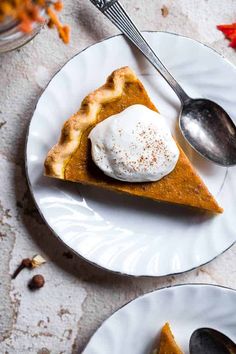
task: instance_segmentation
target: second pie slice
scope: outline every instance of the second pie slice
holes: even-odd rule
[[[105,175],[95,164],[92,159],[91,152],[91,144],[88,138],[90,131],[99,123],[110,117],[123,111],[129,107],[135,105],[141,105],[145,106],[153,111],[157,112],[156,108],[151,101],[144,87],[133,71],[128,67],[124,67],[113,72],[109,77],[104,85],[89,95],[84,99],[78,112],[66,121],[62,129],[60,140],[49,152],[45,161],[45,174],[48,176],[103,188],[117,192],[124,193],[135,196],[149,198],[153,200],[189,206],[216,213],[221,213],[222,209],[218,204],[194,169],[189,160],[183,151],[179,146],[179,159],[173,171],[158,181],[135,183],[120,181]]]
[[[170,328],[170,327],[169,323],[166,323],[163,327],[161,331],[160,342],[159,346],[159,350],[157,349],[154,350],[152,354],[184,354],[176,342],[173,334]]]

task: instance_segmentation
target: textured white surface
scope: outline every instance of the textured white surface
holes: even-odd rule
[[[76,257],[65,253],[65,248],[51,233],[43,223],[35,208],[28,191],[24,174],[24,143],[26,131],[36,103],[42,90],[52,75],[72,56],[90,44],[116,33],[114,27],[98,14],[87,0],[66,0],[63,19],[71,25],[73,33],[71,44],[66,47],[58,40],[54,31],[43,30],[33,41],[22,49],[0,56],[0,137],[1,141],[0,152],[0,197],[1,201],[0,244],[1,263],[0,272],[0,353],[18,354],[33,353],[41,354],[80,353],[89,337],[104,319],[120,306],[139,295],[162,286],[186,282],[209,282],[236,287],[235,246],[207,266],[183,275],[158,279],[134,279],[112,275],[91,266]],[[131,12],[141,30],[167,30],[182,34],[203,41],[223,54],[232,62],[236,64],[236,53],[229,48],[221,33],[215,29],[215,24],[235,21],[236,5],[235,0],[165,0],[150,0],[147,7],[147,0],[123,0],[123,4]],[[15,281],[10,281],[10,275],[23,257],[30,257],[37,253],[41,254],[49,261],[39,269],[32,271],[24,270]],[[38,292],[30,293],[26,285],[31,276],[36,273],[42,273],[46,279],[46,285]],[[161,8],[164,4],[169,7],[170,13],[165,19],[161,14]]]
[[[236,233],[231,220],[236,211],[235,196],[235,168],[227,169],[215,165],[203,159],[190,148],[178,130],[178,113],[181,105],[173,91],[147,61],[143,61],[143,56],[132,49],[122,36],[117,36],[90,47],[68,62],[52,80],[39,100],[30,125],[28,142],[26,150],[28,175],[36,202],[49,225],[64,242],[84,258],[104,268],[125,274],[139,276],[157,276],[180,273],[206,263],[231,246],[236,239]],[[182,146],[210,190],[224,209],[224,213],[215,217],[208,217],[204,214],[161,204],[148,200],[126,196],[76,184],[50,179],[43,176],[43,165],[47,152],[57,141],[64,121],[78,109],[78,102],[82,101],[86,92],[90,92],[102,84],[109,73],[125,65],[134,68],[160,112],[167,117],[166,122],[177,140]],[[204,97],[212,99],[224,107],[236,123],[235,99],[236,85],[236,69],[210,48],[188,38],[161,32],[144,33],[148,41],[174,75],[182,83],[184,89],[194,97]],[[172,57],[172,51],[182,54],[184,58]],[[84,82],[83,88],[77,91],[78,81]],[[110,59],[106,66],[102,67],[105,57]],[[117,55],[120,50],[123,54],[121,59]],[[96,56],[96,64],[92,61]]]

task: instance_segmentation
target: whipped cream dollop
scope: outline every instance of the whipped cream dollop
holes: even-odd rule
[[[107,175],[118,180],[130,182],[144,182],[157,181],[171,172],[175,167],[179,157],[179,150],[172,136],[163,116],[158,113],[153,111],[142,105],[133,105],[118,114],[111,116],[98,124],[92,129],[89,135],[91,142],[91,148],[92,158],[95,164]]]

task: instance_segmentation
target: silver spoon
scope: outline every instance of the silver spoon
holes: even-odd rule
[[[224,166],[231,166],[236,164],[236,128],[233,122],[227,113],[219,105],[212,101],[205,99],[194,99],[190,98],[158,58],[121,5],[118,0],[90,0],[99,10],[117,26],[119,30],[127,36],[137,47],[170,85],[180,99],[182,105],[179,117],[179,126],[184,136],[191,146],[203,156],[217,164]]]
[[[209,328],[201,328],[196,330],[195,330],[191,336],[189,346],[190,354],[236,354],[236,344],[232,340],[222,333],[216,330]]]

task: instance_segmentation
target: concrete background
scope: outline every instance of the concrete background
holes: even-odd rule
[[[53,30],[44,29],[34,40],[21,49],[0,56],[0,133],[1,137],[0,152],[0,272],[0,353],[10,354],[27,353],[45,354],[50,353],[81,353],[87,341],[104,319],[128,301],[146,292],[167,285],[189,282],[208,282],[236,288],[236,245],[208,265],[182,275],[161,278],[137,279],[122,277],[97,269],[69,253],[63,245],[55,238],[41,219],[33,203],[27,187],[24,171],[24,147],[26,131],[36,103],[43,89],[50,78],[69,58],[85,47],[117,32],[113,26],[95,10],[88,0],[66,0],[62,17],[72,28],[72,39],[68,47],[62,44]],[[230,61],[236,64],[236,52],[228,47],[228,42],[223,39],[223,35],[215,28],[217,24],[236,21],[236,0],[123,0],[122,2],[132,15],[141,30],[166,30],[189,36],[204,42],[226,56]],[[22,258],[34,256],[37,252],[47,259],[47,264],[33,271],[25,270],[13,282],[10,276]],[[46,284],[40,291],[31,293],[26,286],[31,276],[39,272],[45,276]],[[164,18],[161,13],[161,8],[164,4],[169,8],[169,15]]]

